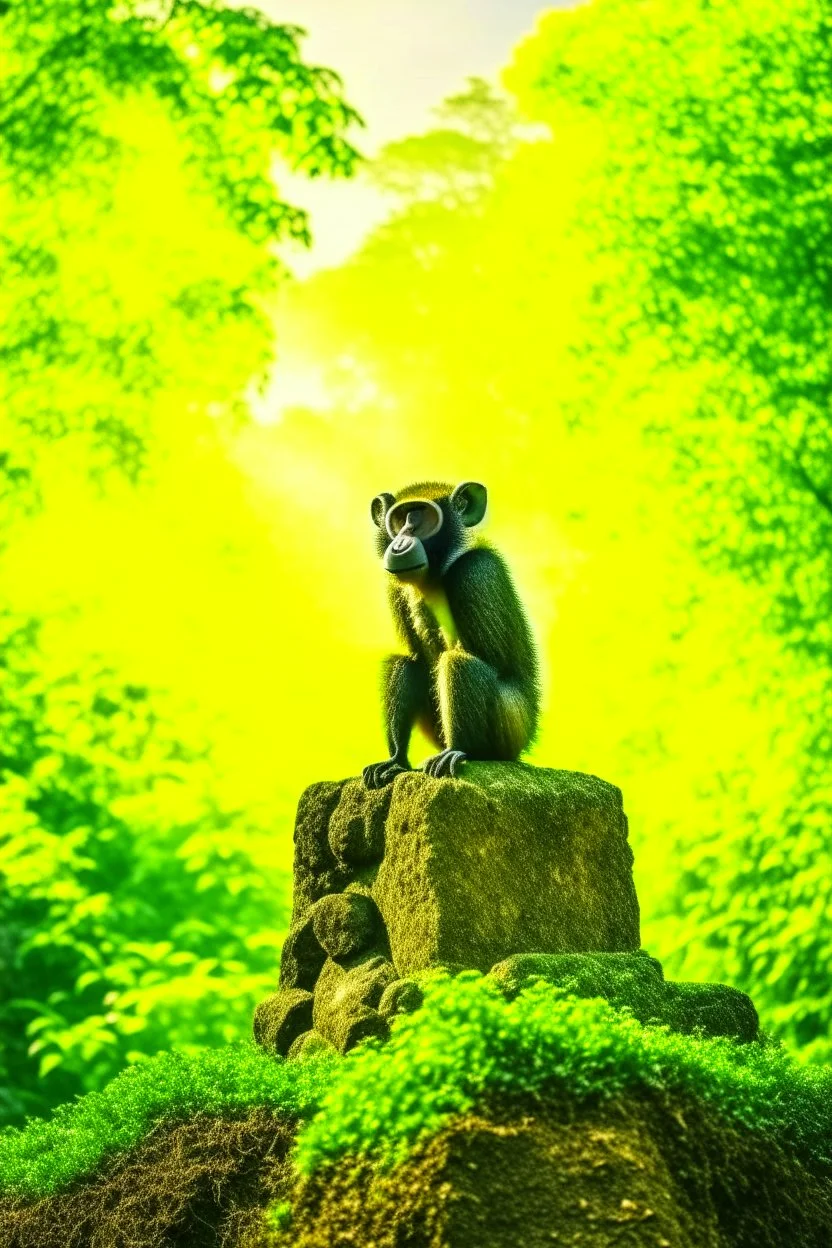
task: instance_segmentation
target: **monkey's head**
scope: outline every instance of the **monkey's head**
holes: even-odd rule
[[[476,482],[465,482],[454,488],[444,483],[423,482],[408,487],[397,494],[382,493],[374,498],[371,505],[371,516],[377,528],[377,548],[385,569],[402,580],[417,580],[427,575],[441,575],[455,556],[465,549],[467,542],[466,530],[482,521],[487,503],[486,487]]]

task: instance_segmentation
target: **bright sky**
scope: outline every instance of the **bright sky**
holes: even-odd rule
[[[334,68],[344,80],[347,98],[365,118],[367,130],[356,135],[359,147],[369,154],[389,139],[421,131],[432,124],[431,111],[445,97],[461,88],[469,74],[493,78],[510,59],[513,44],[533,29],[537,15],[553,7],[572,7],[576,0],[560,0],[547,4],[538,0],[259,0],[258,6],[276,21],[302,26],[309,34],[302,44],[304,59]],[[310,184],[301,179],[281,177],[281,186],[288,198],[310,210],[315,243],[312,252],[289,257],[292,269],[301,276],[317,268],[340,263],[360,242],[366,232],[385,215],[385,202],[377,192],[359,182]]]

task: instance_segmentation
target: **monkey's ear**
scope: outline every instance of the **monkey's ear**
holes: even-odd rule
[[[373,499],[371,505],[371,517],[375,525],[381,529],[384,525],[385,517],[389,509],[393,504],[395,500],[393,495],[389,493],[382,493]]]
[[[452,493],[450,500],[452,507],[456,510],[466,527],[471,527],[481,522],[485,514],[487,503],[487,491],[485,486],[476,482],[466,482],[457,486]]]

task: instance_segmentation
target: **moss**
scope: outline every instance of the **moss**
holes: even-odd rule
[[[257,1244],[267,1207],[289,1191],[291,1175],[288,1159],[295,1125],[259,1107],[238,1118],[197,1115],[185,1122],[159,1124],[129,1152],[116,1158],[85,1183],[32,1204],[13,1200],[0,1203],[0,1240],[5,1248],[84,1248],[216,1248]]]
[[[771,1137],[807,1156],[828,1157],[832,1151],[832,1071],[801,1067],[785,1052],[768,1044],[742,1045],[723,1037],[705,1039],[673,1033],[663,1027],[646,1027],[602,1000],[582,1000],[538,980],[509,1002],[491,978],[468,972],[452,980],[440,975],[423,979],[424,1008],[394,1020],[388,1045],[358,1049],[343,1065],[324,1098],[322,1112],[309,1122],[299,1139],[296,1161],[307,1175],[343,1156],[366,1156],[384,1167],[399,1163],[420,1140],[440,1131],[454,1117],[471,1111],[486,1098],[503,1092],[515,1095],[561,1092],[576,1101],[657,1087],[710,1105],[727,1121]]]
[[[107,1166],[113,1158],[133,1148],[163,1122],[184,1121],[196,1115],[239,1117],[254,1108],[267,1110],[288,1121],[303,1118],[315,1112],[336,1063],[324,1055],[304,1063],[287,1063],[270,1057],[248,1042],[192,1055],[165,1053],[126,1069],[101,1092],[94,1092],[60,1108],[48,1119],[31,1121],[24,1129],[0,1132],[0,1193],[15,1194],[30,1202],[56,1193]]]
[[[438,976],[423,979],[424,1008],[394,1020],[389,1044],[360,1048],[344,1060],[315,1055],[287,1064],[243,1045],[191,1058],[170,1054],[124,1073],[107,1090],[66,1107],[51,1121],[0,1137],[0,1176],[8,1194],[0,1218],[11,1248],[124,1244],[134,1248],[224,1244],[226,1248],[262,1248],[288,1242],[298,1248],[376,1242],[377,1248],[518,1243],[533,1248],[555,1229],[563,1242],[614,1243],[732,1248],[828,1248],[832,1162],[832,1070],[803,1068],[778,1048],[695,1038],[646,1027],[602,1001],[577,999],[539,981],[508,1001],[489,978],[470,974],[454,981]],[[270,1201],[290,1199],[293,1213],[289,1242],[257,1210]],[[285,1169],[287,1131],[301,1119],[293,1178]],[[700,1238],[686,1239],[693,1209]]]
[[[185,1123],[163,1124],[86,1183],[32,1204],[8,1201],[0,1205],[3,1248],[66,1248],[67,1244],[145,1248],[349,1248],[359,1244],[387,1248],[550,1248],[551,1244],[691,1248],[828,1248],[832,1213],[832,1180],[819,1169],[800,1163],[776,1142],[736,1127],[699,1102],[655,1091],[576,1105],[569,1097],[539,1100],[505,1097],[452,1120],[390,1172],[359,1161],[329,1166],[299,1181],[288,1163],[293,1126],[258,1108],[237,1119],[197,1115]]]

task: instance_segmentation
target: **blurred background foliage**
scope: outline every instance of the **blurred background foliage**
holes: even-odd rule
[[[434,129],[398,140],[360,166],[348,137],[355,118],[333,73],[304,64],[296,32],[253,11],[191,0],[159,6],[52,0],[6,8],[0,19],[3,383],[0,859],[2,1110],[11,1121],[103,1083],[127,1062],[168,1047],[213,1045],[247,1032],[253,1003],[270,987],[287,914],[293,804],[305,783],[355,773],[379,753],[378,659],[394,640],[370,533],[369,498],[420,477],[485,480],[492,498],[486,533],[506,554],[535,626],[545,670],[545,727],[530,762],[596,772],[625,790],[643,918],[643,942],[675,977],[724,980],[753,993],[768,1028],[809,1059],[831,1058],[832,954],[830,919],[832,484],[829,413],[829,20],[819,0],[656,0],[651,6],[611,0],[550,12],[506,61],[503,87],[472,79],[439,108]],[[284,246],[308,236],[306,215],[280,198],[281,168],[313,175],[357,172],[387,196],[388,215],[347,262],[298,282],[287,278]]]

